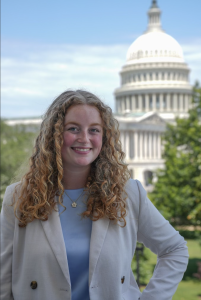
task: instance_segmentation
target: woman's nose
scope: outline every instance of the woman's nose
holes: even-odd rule
[[[78,137],[78,142],[83,143],[87,143],[89,140],[88,132],[84,131],[81,131]]]

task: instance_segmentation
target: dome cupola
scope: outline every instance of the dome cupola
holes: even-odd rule
[[[148,12],[148,18],[149,18],[147,30],[146,29],[145,33],[138,38],[132,43],[127,52],[127,60],[126,65],[134,64],[143,63],[165,62],[182,63],[184,62],[182,49],[178,42],[172,37],[164,32],[161,27],[161,22],[160,18],[161,12],[157,5],[156,0],[153,0],[151,7]]]

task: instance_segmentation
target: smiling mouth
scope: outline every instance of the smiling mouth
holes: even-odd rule
[[[93,148],[82,148],[72,147],[73,150],[83,152],[87,152],[91,150]]]

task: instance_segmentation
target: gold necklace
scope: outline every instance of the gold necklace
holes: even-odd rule
[[[74,208],[75,208],[77,207],[77,203],[76,203],[81,196],[84,192],[84,189],[77,199],[73,201],[69,195],[67,193],[65,189],[64,191],[65,193],[71,201],[72,202],[71,206]]]

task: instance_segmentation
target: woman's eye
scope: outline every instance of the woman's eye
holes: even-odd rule
[[[95,133],[98,132],[100,132],[100,130],[96,128],[92,128],[91,131]]]
[[[78,128],[74,127],[69,128],[67,129],[68,131],[77,132],[78,130]]]

